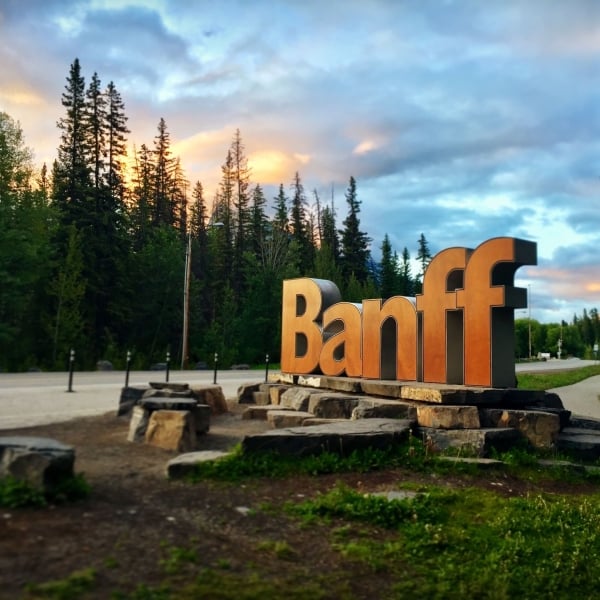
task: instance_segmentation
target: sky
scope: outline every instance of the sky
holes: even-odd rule
[[[152,145],[160,118],[165,118],[174,155],[180,156],[188,180],[202,182],[209,201],[213,198],[222,165],[236,130],[240,129],[254,182],[264,187],[270,206],[280,182],[288,189],[295,172],[299,172],[310,202],[315,190],[323,202],[334,202],[339,227],[348,212],[344,196],[351,175],[356,179],[362,229],[372,238],[372,255],[378,258],[385,233],[399,255],[405,246],[415,259],[422,232],[432,254],[453,246],[473,248],[492,237],[509,236],[537,242],[538,264],[517,269],[515,283],[529,290],[529,308],[516,311],[516,317],[559,323],[600,305],[600,0],[581,0],[0,0],[0,110],[19,121],[37,166],[54,161],[60,137],[56,122],[64,115],[61,99],[71,63],[78,57],[87,84],[96,71],[104,86],[112,80],[124,100],[129,129],[129,154],[142,144]]]

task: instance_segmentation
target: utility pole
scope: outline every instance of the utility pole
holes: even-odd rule
[[[184,370],[187,366],[188,360],[189,320],[189,308],[190,290],[191,268],[191,230],[188,230],[188,235],[185,258],[184,290],[183,307],[182,355],[181,358],[181,369]]]

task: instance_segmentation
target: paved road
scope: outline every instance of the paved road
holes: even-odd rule
[[[16,374],[0,373],[0,430],[39,425],[63,421],[76,417],[98,415],[117,409],[121,390],[125,382],[125,373],[118,371],[108,372],[75,372],[73,376],[72,393],[68,393],[68,373],[20,373]],[[221,386],[226,397],[234,398],[241,383],[264,381],[264,371],[250,370],[217,372],[217,384]],[[170,371],[169,382],[186,382],[192,384],[213,384],[213,371]],[[146,385],[151,381],[165,381],[165,372],[137,371],[130,374],[129,385]]]
[[[0,430],[39,425],[68,420],[75,417],[103,414],[117,408],[121,389],[125,382],[125,373],[118,371],[106,372],[75,372],[73,378],[73,393],[68,393],[68,373],[22,373],[16,374],[0,373]],[[561,397],[566,408],[576,414],[600,418],[600,375],[574,385],[553,390]],[[217,375],[217,382],[222,388],[227,399],[235,397],[239,384],[264,381],[264,371],[246,370],[242,371],[220,371]],[[569,359],[562,361],[553,360],[537,363],[520,364],[516,366],[517,372],[581,367],[595,362]],[[213,371],[170,371],[170,382],[180,382],[213,384]],[[151,381],[165,381],[165,372],[137,371],[130,374],[129,385],[146,385]]]

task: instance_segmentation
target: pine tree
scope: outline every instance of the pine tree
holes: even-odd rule
[[[399,288],[399,282],[397,256],[393,251],[387,232],[381,246],[382,256],[380,264],[380,293],[382,298],[386,299],[398,294]]]
[[[331,207],[325,206],[322,211],[322,245],[325,245],[329,247],[334,261],[337,266],[340,262],[340,243],[336,225],[334,208],[333,205]]]
[[[154,178],[153,201],[153,222],[154,226],[163,225],[175,226],[176,222],[176,210],[172,203],[172,179],[174,164],[174,160],[171,156],[170,138],[164,118],[161,118],[157,127],[158,133],[154,140]]]
[[[103,174],[105,166],[104,159],[106,152],[105,139],[107,119],[106,106],[106,100],[101,89],[101,83],[97,73],[94,73],[86,93],[86,116],[89,139],[89,143],[86,149],[90,155],[86,161],[90,166],[92,171],[92,181],[96,202],[98,203],[99,192],[101,188]]]
[[[66,110],[66,116],[60,119],[57,125],[62,132],[60,145],[58,149],[58,160],[54,172],[53,197],[63,214],[63,218],[67,224],[77,220],[85,209],[90,192],[90,170],[87,160],[89,152],[89,139],[88,132],[89,128],[86,112],[85,80],[81,72],[80,61],[76,58],[71,66],[61,101],[63,106]]]
[[[130,218],[133,235],[133,246],[135,250],[139,250],[147,240],[155,212],[154,207],[154,174],[155,170],[152,151],[143,143],[139,151],[135,152],[135,160],[133,171],[131,197]]]
[[[404,296],[415,296],[415,282],[412,276],[410,260],[410,254],[406,246],[404,248],[402,254],[402,258],[399,269],[399,283],[398,294]]]
[[[359,215],[361,202],[357,198],[355,179],[351,175],[348,188],[345,195],[348,206],[348,214],[343,223],[344,229],[340,231],[341,239],[341,260],[342,272],[347,281],[353,273],[358,282],[362,283],[366,283],[369,275],[368,264],[370,253],[369,248],[369,244],[371,240],[366,233],[360,230],[360,224]]]
[[[298,172],[296,171],[292,185],[293,194],[291,202],[291,241],[295,244],[294,255],[295,267],[299,273],[304,274],[308,273],[312,268],[314,261],[314,247],[309,222],[306,211],[306,198],[303,185]]]
[[[126,135],[130,132],[126,125],[127,121],[123,101],[112,80],[106,88],[106,126],[107,162],[105,176],[106,183],[109,189],[111,197],[120,199],[122,203],[124,197],[123,162],[127,154],[126,145]]]
[[[425,271],[432,257],[430,252],[428,243],[423,233],[421,233],[418,242],[418,248],[417,259],[421,265],[421,269],[420,276],[422,281]]]

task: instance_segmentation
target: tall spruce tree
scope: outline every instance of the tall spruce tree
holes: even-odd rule
[[[90,169],[87,159],[89,152],[90,139],[88,134],[89,124],[87,117],[85,86],[85,80],[81,72],[81,67],[77,57],[70,67],[67,83],[63,92],[61,102],[67,114],[56,123],[61,131],[61,140],[58,150],[58,158],[54,172],[53,191],[53,198],[62,213],[64,223],[69,224],[78,220],[85,209],[90,193]]]
[[[105,178],[111,197],[124,201],[124,178],[123,171],[125,158],[127,154],[126,137],[130,132],[127,126],[127,119],[125,112],[124,103],[114,83],[111,80],[106,89],[106,131],[107,161]]]
[[[293,245],[293,267],[297,270],[299,274],[305,274],[311,271],[314,262],[314,253],[315,249],[313,243],[310,222],[307,216],[306,205],[307,203],[303,185],[299,173],[296,171],[291,187],[293,192],[291,202],[291,242]]]
[[[343,228],[340,232],[341,238],[341,267],[344,276],[348,281],[353,273],[358,282],[362,284],[366,283],[369,276],[369,244],[371,240],[365,232],[361,231],[359,215],[361,202],[357,199],[356,182],[352,175],[345,196],[348,207],[348,214],[343,223]]]
[[[382,256],[379,269],[380,277],[380,293],[382,298],[386,299],[398,294],[399,290],[399,281],[397,257],[393,250],[388,234],[386,232],[381,247]]]

